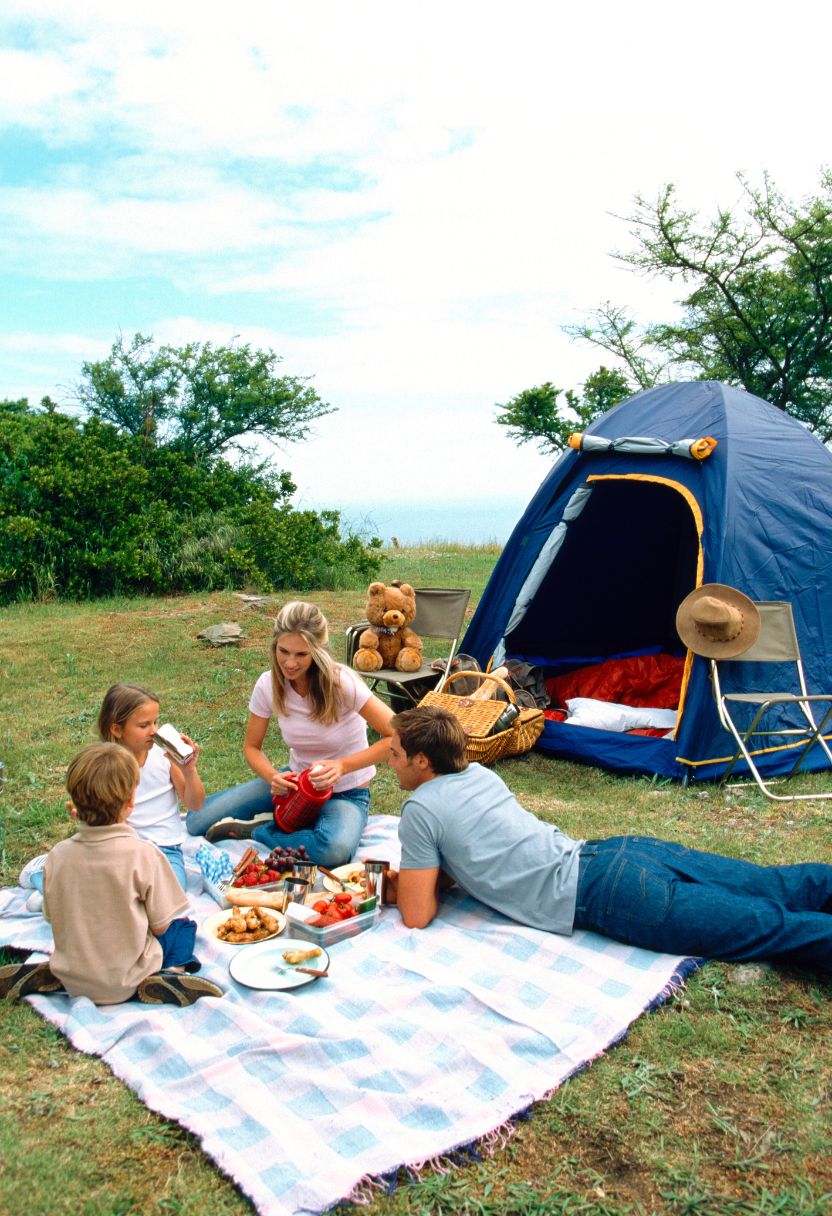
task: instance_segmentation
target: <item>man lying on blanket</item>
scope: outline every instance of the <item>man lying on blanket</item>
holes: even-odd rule
[[[437,915],[442,891],[456,882],[477,899],[522,924],[563,934],[585,928],[622,942],[658,952],[735,961],[766,959],[828,973],[832,971],[832,865],[812,864],[764,867],[652,838],[625,835],[604,840],[576,841],[522,808],[501,779],[483,766],[466,761],[466,738],[457,719],[445,710],[422,706],[394,716],[390,762],[403,789],[411,792],[403,807],[399,834],[402,850],[400,872],[390,871],[385,901],[397,904],[406,927],[425,928]]]

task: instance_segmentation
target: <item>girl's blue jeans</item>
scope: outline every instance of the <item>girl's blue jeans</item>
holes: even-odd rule
[[[585,843],[581,852],[574,928],[592,930],[616,940],[655,951],[736,962],[767,959],[826,973],[832,972],[832,866],[815,863],[765,867],[652,838],[624,836]]]
[[[187,891],[187,882],[183,850],[180,845],[164,846],[158,845],[159,850],[165,855],[182,889]]]
[[[304,848],[312,861],[330,868],[344,864],[354,857],[369,814],[370,793],[367,787],[337,792],[324,804],[321,814],[312,828],[289,833],[280,832],[271,818],[254,828],[251,838],[271,849],[279,847]],[[260,777],[209,797],[200,811],[189,813],[185,820],[190,835],[203,835],[209,827],[224,818],[250,820],[260,815],[274,813],[270,784]]]

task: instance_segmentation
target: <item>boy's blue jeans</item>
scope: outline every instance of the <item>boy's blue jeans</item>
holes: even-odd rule
[[[280,832],[273,820],[260,823],[254,830],[251,838],[271,849],[282,847],[298,848],[302,845],[312,861],[330,868],[346,863],[354,857],[369,813],[370,792],[367,787],[337,792],[324,804],[321,814],[312,828],[289,833]],[[260,777],[209,797],[200,811],[188,813],[185,822],[190,835],[202,835],[212,825],[224,818],[250,820],[259,815],[274,813],[270,784]]]
[[[166,931],[157,938],[163,950],[162,970],[182,965],[189,972],[199,971],[201,965],[194,955],[195,936],[197,927],[195,922],[187,918],[176,918],[170,922]]]
[[[649,837],[623,836],[585,843],[581,852],[574,928],[589,929],[611,938],[658,952],[735,961],[767,959],[827,973],[832,972],[832,865],[810,864],[765,867]]]

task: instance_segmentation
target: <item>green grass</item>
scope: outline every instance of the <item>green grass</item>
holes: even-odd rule
[[[657,1213],[807,1216],[832,1211],[832,989],[805,976],[764,970],[748,976],[742,968],[711,963],[658,1012],[639,1019],[626,1040],[544,1101],[494,1155],[445,1172],[426,1169],[416,1183],[404,1178],[397,1194],[375,1198],[364,1210],[368,1216],[467,1213],[488,1216]],[[97,603],[20,605],[0,611],[0,760],[5,762],[3,883],[13,882],[25,860],[71,832],[64,808],[63,773],[70,755],[93,738],[96,711],[107,685],[123,678],[147,684],[162,696],[162,714],[201,741],[206,786],[212,790],[248,776],[240,749],[250,687],[265,665],[272,620],[229,594],[150,600],[111,600]],[[233,1185],[206,1160],[192,1136],[150,1112],[95,1059],[79,1055],[26,1005],[0,1007],[0,1212],[112,1216],[116,1213],[241,1214],[253,1211]],[[575,836],[644,832],[766,863],[832,858],[832,813],[822,801],[776,806],[754,793],[619,777],[534,754],[500,764],[499,771],[529,809]],[[492,570],[498,549],[437,545],[385,551],[381,579],[401,578],[420,586],[471,586],[473,608]],[[344,628],[364,614],[361,590],[311,594],[331,620],[335,654],[341,653]],[[223,620],[239,620],[247,637],[240,649],[206,649],[195,638],[200,629]],[[374,810],[397,813],[402,794],[387,770],[374,783]],[[803,791],[829,789],[830,778],[824,775],[799,779]]]

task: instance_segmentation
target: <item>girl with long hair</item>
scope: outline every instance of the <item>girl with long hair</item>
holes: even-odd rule
[[[193,756],[182,765],[173,763],[163,749],[154,742],[158,727],[159,701],[157,694],[137,684],[120,683],[110,687],[103,700],[96,723],[101,741],[118,743],[132,753],[139,766],[139,779],[134,808],[127,822],[140,837],[153,843],[164,853],[183,889],[187,887],[182,844],[185,837],[180,810],[180,801],[188,812],[198,811],[205,803],[205,791],[197,769],[199,746],[186,736],[181,736],[193,749]]]

